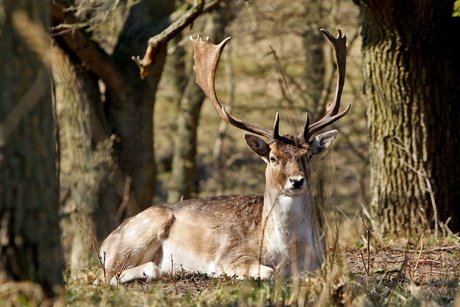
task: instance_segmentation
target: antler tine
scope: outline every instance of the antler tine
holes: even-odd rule
[[[219,44],[215,46],[207,36],[204,42],[199,34],[196,39],[190,37],[194,53],[196,80],[197,84],[201,87],[205,94],[211,101],[214,108],[221,118],[226,122],[240,129],[259,135],[266,137],[269,140],[275,139],[277,135],[278,115],[275,120],[275,130],[271,130],[244,122],[228,114],[225,109],[218,100],[215,90],[215,73],[220,56],[225,46],[232,37],[228,37]]]
[[[310,137],[309,134],[309,123],[310,121],[308,113],[306,113],[306,119],[304,128],[304,132],[303,137],[306,142],[308,142]],[[298,136],[301,137],[303,136]]]
[[[351,104],[343,111],[339,113],[341,97],[345,80],[346,62],[346,54],[347,50],[346,45],[346,37],[340,29],[337,29],[339,37],[335,38],[326,30],[322,29],[320,31],[327,37],[334,47],[336,58],[338,73],[336,92],[334,100],[332,104],[327,106],[325,116],[318,121],[308,126],[308,132],[306,125],[304,135],[305,139],[307,143],[314,133],[338,120],[347,114],[351,106]]]

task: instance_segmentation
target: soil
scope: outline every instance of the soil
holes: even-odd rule
[[[391,280],[396,277],[406,280],[406,279],[418,285],[429,284],[455,279],[458,280],[460,276],[460,243],[444,243],[435,247],[431,246],[422,248],[413,246],[402,247],[398,246],[384,248],[368,253],[367,251],[350,249],[345,252],[345,262],[350,272],[355,275],[382,275],[382,279]]]

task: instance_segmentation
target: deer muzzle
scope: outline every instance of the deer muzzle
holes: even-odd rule
[[[288,195],[289,196],[294,196],[302,193],[306,187],[306,179],[304,175],[300,173],[290,175],[286,181],[284,188],[284,194]]]

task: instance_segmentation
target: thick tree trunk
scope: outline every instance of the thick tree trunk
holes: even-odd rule
[[[106,136],[102,111],[102,103],[97,78],[83,67],[70,51],[65,51],[56,46],[53,70],[56,98],[59,104],[59,123],[61,139],[61,150],[62,158],[61,177],[64,182],[68,182],[70,195],[69,202],[65,207],[70,207],[71,233],[65,232],[64,241],[70,246],[66,246],[70,251],[70,271],[73,277],[78,275],[82,269],[89,267],[96,259],[94,250],[97,246],[97,239],[102,241],[117,225],[116,214],[117,206],[120,202],[118,193],[113,180],[116,174],[110,154],[111,140]]]
[[[457,123],[460,115],[459,94],[459,67],[453,45],[449,41],[456,31],[452,26],[452,1],[412,2],[411,6],[405,2],[355,1],[360,5],[362,16],[365,92],[369,102],[368,115],[368,125],[370,138],[371,170],[371,210],[380,221],[383,229],[395,233],[414,233],[427,228],[437,229],[438,223],[452,219],[450,226],[456,230],[460,230],[460,217],[458,203],[460,199],[460,150],[460,137]]]
[[[145,53],[147,39],[164,30],[156,26],[174,10],[174,1],[166,0],[164,1],[143,1],[133,7],[122,31],[112,57],[116,67],[123,72],[132,90],[121,96],[117,95],[113,88],[108,88],[106,105],[109,125],[116,137],[116,141],[114,145],[114,157],[122,172],[131,178],[131,190],[138,204],[138,208],[127,208],[126,216],[130,216],[150,206],[152,203],[156,179],[155,163],[153,147],[153,115],[156,91],[162,72],[166,54],[166,46],[164,46],[156,53],[155,62],[146,80],[142,80],[139,75],[139,69],[131,58]]]
[[[177,129],[175,133],[175,141],[174,148],[172,182],[168,195],[168,202],[176,202],[182,199],[189,199],[194,189],[194,184],[196,176],[196,157],[197,131],[202,103],[205,97],[204,93],[197,85],[194,77],[191,76],[180,104],[177,119]]]
[[[60,241],[59,234],[59,184],[56,166],[56,146],[50,75],[51,46],[48,34],[50,15],[50,1],[20,0],[18,1],[2,1],[0,5],[2,13],[0,20],[0,44],[2,48],[2,55],[0,59],[0,235],[0,284],[6,280],[29,280],[40,283],[50,293],[54,285],[63,283]],[[25,12],[24,7],[30,8]]]

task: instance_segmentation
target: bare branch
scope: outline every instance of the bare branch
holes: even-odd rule
[[[98,44],[91,40],[82,29],[72,29],[52,36],[61,38],[67,46],[69,48],[75,53],[77,57],[89,67],[105,84],[108,88],[116,94],[121,95],[130,90],[124,76],[114,65],[110,58],[104,50],[100,48]],[[53,24],[57,25],[62,24],[78,24],[78,20],[70,13],[66,12],[64,7],[59,3],[52,1],[52,14]]]
[[[189,25],[193,23],[193,21],[203,13],[214,9],[223,0],[215,0],[205,6],[205,0],[195,0],[194,5],[184,14],[177,20],[168,26],[164,31],[149,39],[147,49],[143,59],[138,56],[132,58],[140,68],[140,72],[141,78],[145,79],[149,73],[149,67],[154,64],[155,56],[160,47]]]

